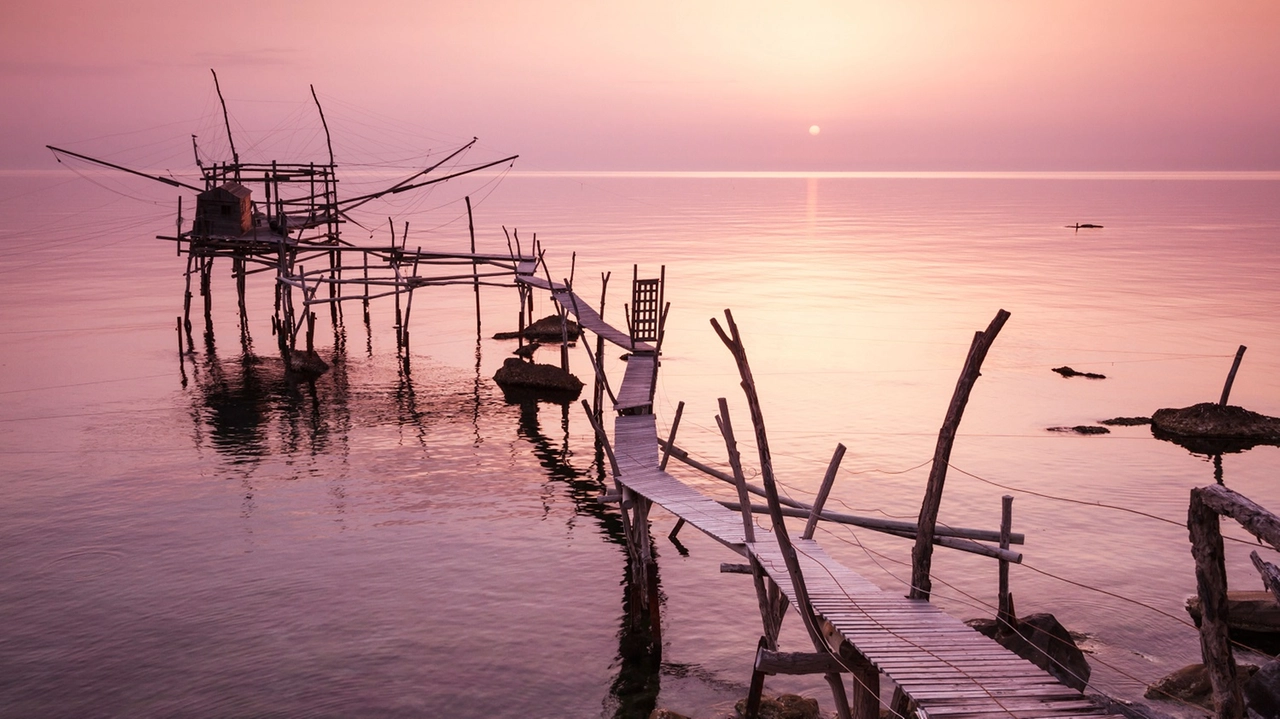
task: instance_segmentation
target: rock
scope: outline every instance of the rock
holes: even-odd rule
[[[1230,638],[1244,645],[1269,654],[1280,651],[1280,605],[1269,591],[1241,590],[1229,590],[1227,594],[1227,624]],[[1185,606],[1194,623],[1199,627],[1201,614],[1199,595],[1193,595],[1187,598]]]
[[[1260,717],[1280,717],[1280,661],[1272,660],[1257,670],[1243,685],[1243,692],[1247,708],[1252,713]]]
[[[308,378],[318,377],[328,371],[329,365],[314,351],[298,350],[289,350],[290,354],[288,364],[288,370],[296,375]]]
[[[1184,667],[1157,681],[1149,686],[1144,695],[1147,699],[1186,702],[1208,709],[1212,709],[1212,688],[1207,670],[1203,664],[1193,664]],[[1238,665],[1238,678],[1243,688],[1254,673],[1258,671],[1258,666],[1247,665]]]
[[[690,717],[668,709],[657,708],[649,715],[648,719],[690,719]]]
[[[1091,379],[1106,379],[1105,375],[1089,372],[1079,372],[1068,366],[1061,366],[1051,370],[1065,377],[1072,377],[1079,376]]]
[[[760,719],[817,719],[819,715],[819,706],[817,700],[792,694],[782,694],[775,698],[767,696],[762,696],[759,714]],[[739,716],[745,715],[746,699],[738,700],[735,706]]]
[[[1112,419],[1101,420],[1099,424],[1110,426],[1132,426],[1147,425],[1151,424],[1151,417],[1117,417]]]
[[[1047,428],[1048,431],[1073,433],[1085,435],[1094,435],[1107,434],[1111,431],[1104,427],[1085,425],[1078,425],[1071,427],[1060,426]]]
[[[547,394],[549,399],[571,401],[577,397],[584,384],[579,379],[557,366],[527,362],[515,357],[504,360],[504,364],[494,375],[495,382],[505,390],[512,388],[532,390]]]
[[[1050,613],[1037,613],[1018,619],[1017,628],[1010,628],[989,619],[972,620],[966,623],[983,634],[993,639],[1006,648],[1048,672],[1065,685],[1083,691],[1091,673],[1091,668],[1069,632]]]
[[[560,342],[562,339],[561,324],[559,315],[551,315],[538,320],[527,326],[523,331],[523,336],[527,339],[549,342]],[[576,341],[581,336],[581,329],[577,322],[566,318],[567,328],[567,336],[570,341]],[[494,334],[493,339],[514,339],[520,337],[522,333],[518,332],[501,332]]]
[[[1152,433],[1159,439],[1171,441],[1197,453],[1212,454],[1243,451],[1258,445],[1280,445],[1280,419],[1264,415],[1236,406],[1206,402],[1183,408],[1162,408],[1152,414]]]

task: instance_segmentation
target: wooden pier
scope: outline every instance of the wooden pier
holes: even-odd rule
[[[546,291],[586,329],[631,353],[614,405],[617,414],[611,441],[587,403],[588,414],[609,457],[617,494],[607,498],[621,503],[636,586],[646,587],[653,559],[647,517],[655,503],[685,522],[747,559],[748,565],[723,565],[721,570],[753,574],[764,630],[758,649],[746,713],[756,712],[765,674],[825,674],[840,716],[867,719],[879,717],[881,675],[897,685],[892,711],[902,716],[912,709],[922,718],[953,717],[959,719],[1117,717],[1031,663],[930,604],[927,598],[909,598],[887,593],[828,555],[812,537],[814,520],[825,516],[820,506],[830,488],[843,446],[837,452],[802,537],[792,538],[783,522],[783,508],[773,482],[767,446],[741,339],[727,312],[730,333],[715,327],[738,360],[762,456],[762,472],[773,526],[768,529],[754,525],[726,403],[721,399],[718,422],[725,437],[742,511],[730,509],[665,471],[674,440],[660,441],[652,408],[653,388],[660,357],[661,331],[637,334],[631,319],[663,307],[631,307],[628,332],[613,328],[566,284],[535,277],[527,264],[517,276],[519,283]],[[788,603],[801,615],[814,646],[812,652],[779,652],[777,635]],[[1005,528],[1001,550],[985,552],[1004,561],[1021,556],[1007,551],[1010,535]],[[656,593],[648,601],[656,624]],[[846,693],[845,675],[852,675],[852,695]],[[644,302],[637,290],[632,301]]]

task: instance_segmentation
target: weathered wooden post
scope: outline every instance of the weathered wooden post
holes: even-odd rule
[[[772,530],[790,577],[795,600],[817,653],[805,657],[819,664],[826,663],[828,668],[823,674],[831,689],[840,719],[851,719],[850,706],[838,669],[841,664],[836,662],[812,607],[796,552],[787,531],[774,477],[771,456],[761,408],[743,343],[730,311],[725,309],[725,317],[729,330],[728,334],[713,317],[711,323],[717,334],[732,354],[739,371],[755,434],[762,481],[767,497]],[[855,719],[878,719],[878,697],[865,700],[861,697],[853,702],[856,707],[874,706],[877,710],[873,714],[860,715]],[[876,688],[863,683],[854,684],[854,692],[878,693],[878,674],[872,670],[876,678]],[[757,671],[761,671],[761,655],[757,654]]]
[[[914,599],[929,599],[931,588],[930,570],[935,529],[950,456],[956,433],[973,386],[980,375],[981,365],[996,336],[1011,314],[1001,308],[986,330],[976,333],[939,433],[931,470],[917,525],[916,541],[912,553],[913,565],[911,590],[908,596]]]
[[[1203,662],[1210,676],[1217,719],[1239,719],[1243,716],[1244,704],[1237,677],[1237,669],[1228,634],[1227,617],[1227,584],[1224,549],[1218,514],[1204,502],[1205,489],[1191,489],[1187,523],[1196,567],[1197,592],[1201,605],[1200,640]]]
[[[999,560],[998,587],[998,603],[997,620],[999,624],[1011,628],[1016,626],[1016,617],[1013,612],[1012,599],[1009,590],[1009,561],[1001,556]],[[1000,529],[1000,540],[999,545],[1001,549],[1009,549],[1011,537],[1012,510],[1013,496],[1005,494],[1002,498],[1002,515]]]

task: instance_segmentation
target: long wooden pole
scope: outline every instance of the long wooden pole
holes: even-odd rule
[[[908,596],[913,599],[929,599],[931,588],[930,573],[934,533],[940,506],[952,446],[971,391],[979,376],[982,363],[997,335],[1011,314],[1001,308],[986,330],[976,333],[939,434],[930,474],[917,525],[918,531],[912,553],[913,566],[911,590]]]

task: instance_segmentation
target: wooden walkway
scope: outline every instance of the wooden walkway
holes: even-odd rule
[[[1120,715],[1109,715],[1080,692],[1059,683],[1051,675],[929,603],[886,592],[832,558],[813,540],[792,538],[813,612],[824,625],[834,656],[839,657],[837,648],[845,641],[914,701],[920,718],[991,719],[1067,719],[1078,717],[1122,719]],[[755,542],[746,542],[741,513],[728,509],[661,469],[655,417],[651,412],[631,413],[651,403],[655,355],[632,355],[619,391],[613,445],[620,484],[658,505],[742,555],[754,558],[794,605],[803,613],[776,538],[770,530],[755,527]],[[565,288],[530,276],[518,276],[518,281],[552,291],[553,297],[587,329],[630,351],[630,337],[606,324],[580,297],[571,297]]]

